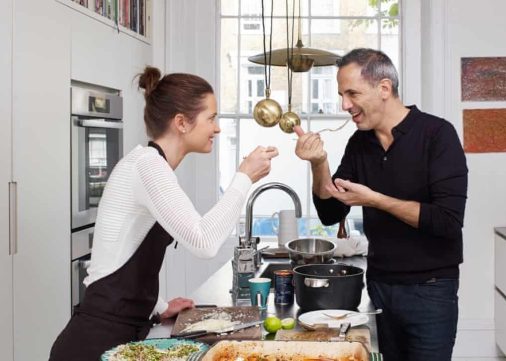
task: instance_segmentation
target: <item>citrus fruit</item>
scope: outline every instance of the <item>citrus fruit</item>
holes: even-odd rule
[[[282,329],[289,330],[294,328],[295,326],[295,319],[293,318],[285,318],[281,320],[281,325]]]
[[[266,331],[270,333],[274,333],[278,331],[282,326],[281,321],[278,317],[274,316],[268,316],[264,321],[263,325]]]

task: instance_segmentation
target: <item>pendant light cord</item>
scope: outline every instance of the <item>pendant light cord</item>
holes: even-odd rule
[[[264,0],[261,0],[262,18],[263,38],[264,60],[265,87],[269,94],[270,94],[271,67],[272,51],[272,40],[273,18],[273,14],[274,0],[271,0],[271,16],[269,42],[269,54],[267,57],[266,42],[265,17],[264,12]]]
[[[287,70],[288,92],[288,110],[291,111],[292,87],[292,82],[293,72],[290,66],[293,60],[294,33],[295,8],[295,0],[293,0],[292,7],[292,18],[291,41],[291,46],[290,43],[289,20],[289,11],[288,0],[286,0],[286,21],[287,43]]]

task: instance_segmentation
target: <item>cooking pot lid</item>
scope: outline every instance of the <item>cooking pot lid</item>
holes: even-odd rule
[[[304,276],[311,276],[334,277],[345,277],[349,276],[362,275],[365,271],[361,268],[354,266],[342,264],[310,264],[308,265],[302,265],[298,266],[293,269],[294,273],[300,274]]]

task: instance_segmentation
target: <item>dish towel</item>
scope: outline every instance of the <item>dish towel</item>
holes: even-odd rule
[[[356,255],[367,255],[368,245],[368,241],[366,237],[362,235],[360,236],[351,236],[345,239],[331,239],[337,246],[333,256],[342,257],[350,257]]]

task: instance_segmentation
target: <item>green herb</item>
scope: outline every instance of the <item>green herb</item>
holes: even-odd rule
[[[186,359],[191,354],[200,350],[199,346],[190,344],[183,344],[164,350],[159,349],[151,345],[145,345],[141,343],[133,343],[122,346],[115,355],[118,360],[152,361],[169,361],[173,359]]]

